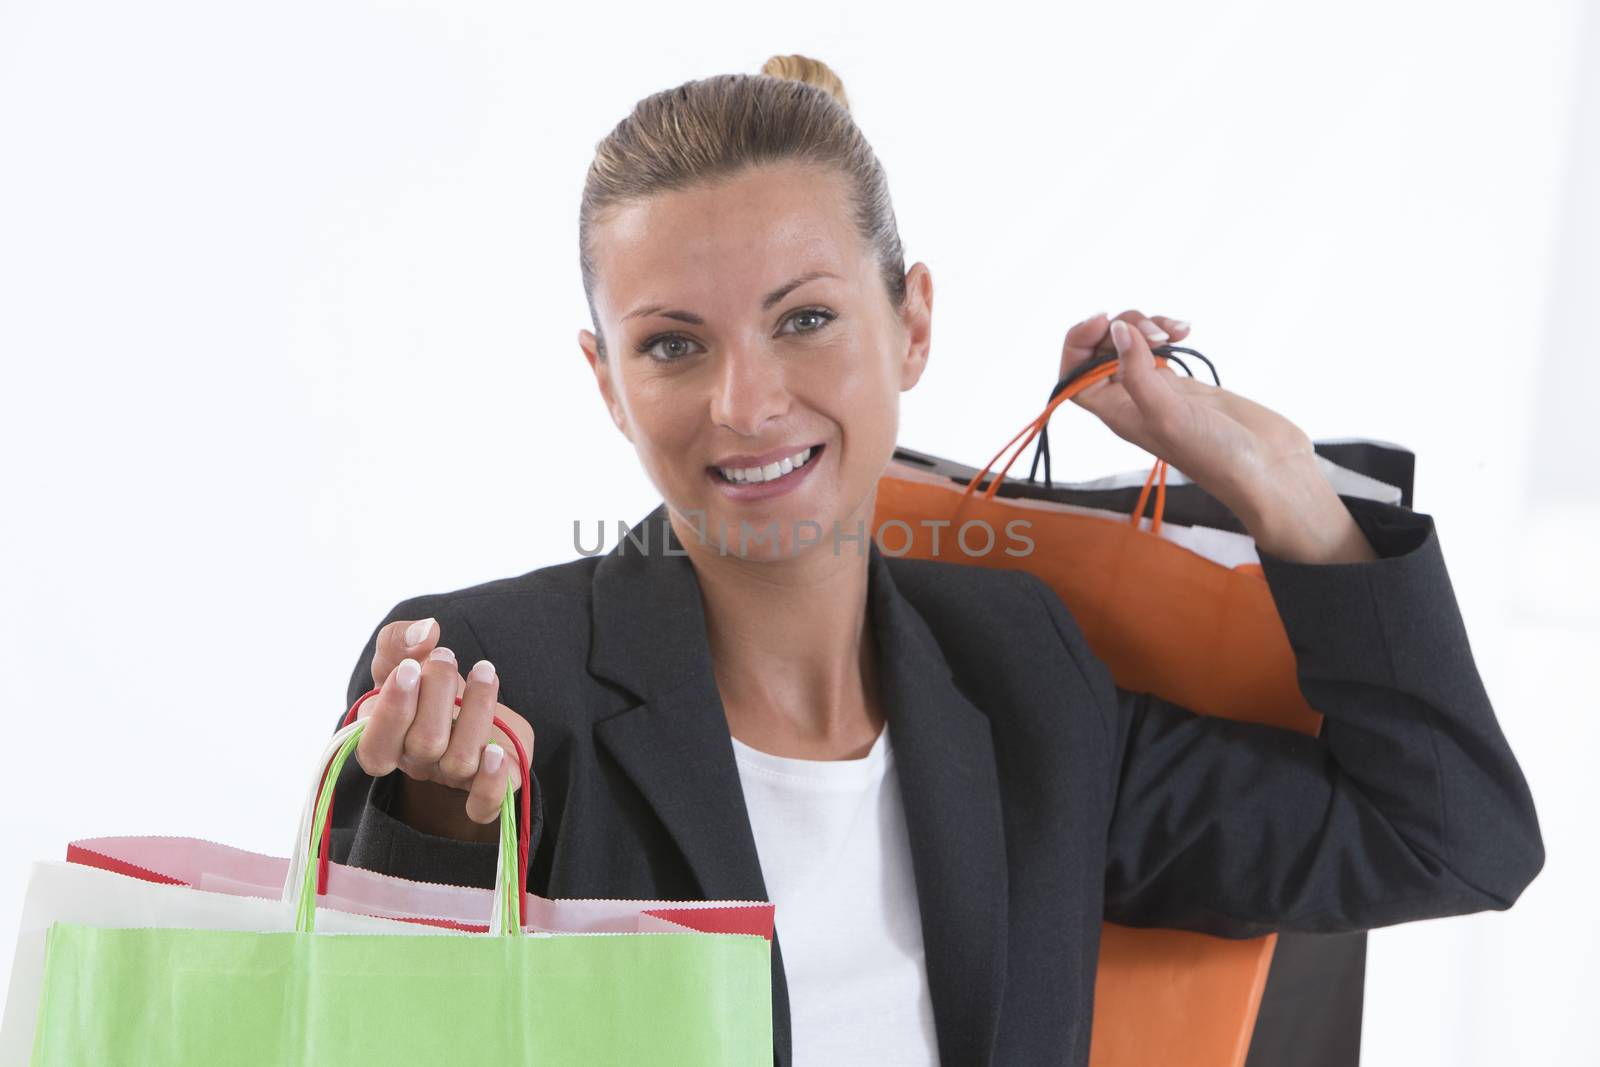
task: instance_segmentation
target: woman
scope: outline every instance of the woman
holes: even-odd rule
[[[1119,373],[1074,398],[1117,433],[1177,467],[1246,522],[1289,635],[1308,700],[1327,717],[1321,738],[1207,717],[1116,686],[1055,593],[1024,571],[885,557],[870,540],[876,485],[895,448],[899,395],[919,381],[930,349],[932,282],[921,262],[906,272],[883,171],[848,114],[842,87],[822,64],[784,56],[754,75],[705,79],[648,98],[600,144],[582,197],[580,260],[594,328],[578,337],[608,411],[665,499],[615,550],[463,590],[402,601],[377,628],[353,675],[348,699],[380,685],[336,815],[335,858],[412,878],[490,884],[498,802],[513,771],[488,722],[498,713],[532,750],[539,797],[529,887],[549,897],[773,899],[776,1062],[1086,1063],[1100,921],[1176,926],[1240,938],[1280,928],[1330,932],[1510,906],[1544,862],[1533,801],[1477,675],[1429,515],[1339,497],[1319,473],[1308,436],[1282,416],[1232,393],[1157,369],[1150,347],[1188,332],[1172,319],[1094,315],[1067,331],[1060,373],[1114,345]],[[772,537],[740,542],[741,522]]]

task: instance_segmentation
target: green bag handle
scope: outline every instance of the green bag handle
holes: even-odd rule
[[[322,828],[325,824],[333,796],[333,788],[343,766],[357,746],[367,720],[361,718],[343,729],[344,740],[332,757],[318,793],[311,825],[313,838],[304,844],[308,845],[301,881],[296,918],[296,932],[314,933],[315,922],[317,866],[309,860],[316,853]],[[491,908],[490,932],[498,936],[512,936],[521,932],[520,917],[515,895],[518,886],[517,869],[518,846],[515,794],[509,775],[500,813],[496,877]]]

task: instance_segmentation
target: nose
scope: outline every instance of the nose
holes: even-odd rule
[[[725,348],[717,373],[712,400],[712,417],[716,423],[744,436],[757,436],[769,419],[787,414],[790,402],[784,366],[778,355],[758,345],[734,345]]]

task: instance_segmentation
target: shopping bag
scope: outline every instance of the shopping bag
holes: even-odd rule
[[[180,836],[108,836],[72,841],[67,848],[66,861],[149,881],[232,895],[277,898],[284,884],[290,861],[207,840]],[[772,938],[774,905],[766,901],[653,901],[618,899],[550,899],[527,893],[524,930],[531,932],[642,932],[686,929],[715,933],[747,933]],[[318,894],[318,908],[478,932],[486,930],[491,890],[479,887],[419,882],[330,861],[325,892]]]
[[[1179,473],[1169,480],[1168,464],[1158,459],[1142,482],[1122,476],[1061,485],[1047,481],[1006,477],[1021,451],[1042,435],[1055,407],[1116,369],[1114,361],[1100,361],[1059,383],[1046,407],[980,470],[902,447],[878,483],[873,531],[885,554],[1029,571],[1046,581],[1067,605],[1093,650],[1123,689],[1150,692],[1200,713],[1222,715],[1316,734],[1321,722],[1299,689],[1295,662],[1251,539],[1238,517]],[[1243,1067],[1278,935],[1233,940],[1190,931],[1125,927],[1103,924],[1091,1041],[1093,1067],[1145,1067],[1177,1063],[1198,1067]],[[1317,445],[1317,462],[1337,493],[1409,505],[1401,488],[1327,458],[1377,459],[1375,470],[1409,473],[1410,452],[1380,442],[1341,440]],[[995,474],[990,472],[1014,444],[1016,448]]]
[[[24,899],[3,1017],[0,1021],[0,1067],[19,1067],[29,1062],[42,987],[48,930],[56,922],[111,927],[187,928],[258,932],[280,932],[293,929],[293,918],[284,901],[291,898],[287,860],[277,883],[260,894],[231,894],[187,890],[181,880],[68,848],[70,862],[34,863]],[[388,917],[364,915],[352,910],[324,910],[318,928],[328,932],[421,931]],[[309,782],[299,824],[308,828],[322,777],[320,773]],[[489,915],[486,903],[479,915]]]
[[[519,930],[516,803],[509,786],[502,802],[497,870],[486,933],[461,932],[317,908],[315,854],[338,771],[353,751],[366,722],[358,720],[333,735],[314,808],[304,813],[279,900],[211,893],[68,863],[77,877],[112,879],[141,893],[272,910],[278,930],[260,933],[230,929],[125,927],[56,921],[48,930],[32,1059],[40,1067],[113,1063],[186,1065],[389,1062],[422,1063],[490,1062],[747,1064],[771,1060],[770,943],[759,935],[686,932],[525,934]]]
[[[43,861],[32,864],[24,898],[3,1016],[0,1020],[0,1067],[24,1067],[30,1062],[44,973],[48,930],[56,923],[75,923],[91,926],[229,930],[247,932],[277,932],[292,928],[291,916],[275,896],[271,899],[202,892],[181,886],[134,879],[101,869],[59,861]],[[449,930],[355,914],[328,912],[320,915],[319,931],[435,933],[445,935]]]

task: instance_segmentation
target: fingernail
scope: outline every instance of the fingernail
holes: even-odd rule
[[[489,660],[479,660],[471,670],[468,680],[487,684],[493,681],[495,677],[495,668]]]
[[[436,648],[429,654],[428,659],[431,661],[448,661],[454,663],[455,657],[452,650],[447,647],[441,646]]]
[[[421,671],[420,664],[414,659],[406,658],[396,667],[395,678],[397,683],[402,690],[409,691],[415,688],[420,677]]]
[[[1187,331],[1190,325],[1187,321],[1181,320],[1175,320],[1173,324],[1175,329],[1180,330]]]
[[[504,755],[504,750],[496,743],[491,742],[485,746],[480,763],[480,770],[490,774],[496,773],[500,768]]]
[[[1081,321],[1078,325],[1084,325],[1104,316],[1108,313],[1104,311],[1098,311]]]
[[[1131,334],[1126,322],[1120,319],[1112,321],[1110,330],[1114,344],[1119,352],[1125,349],[1131,341]]]
[[[1163,330],[1152,322],[1146,321],[1140,323],[1140,330],[1153,342],[1163,342],[1169,339],[1169,335]]]
[[[413,622],[406,630],[404,635],[407,647],[414,646],[426,639],[431,630],[435,620],[431,617]]]

